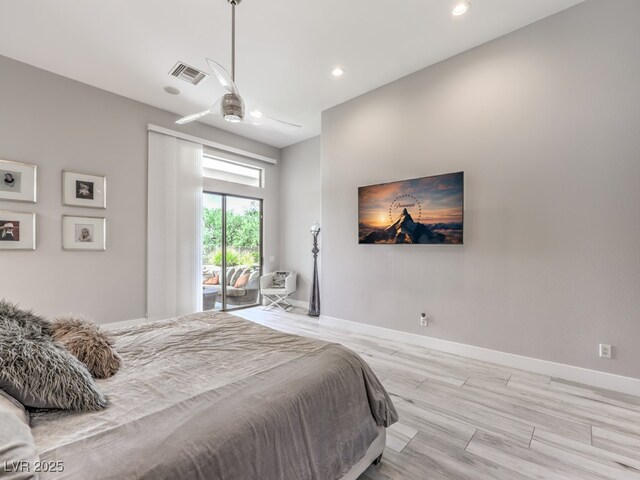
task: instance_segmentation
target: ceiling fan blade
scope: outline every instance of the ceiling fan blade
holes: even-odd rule
[[[246,117],[250,123],[257,125],[261,125],[268,126],[276,128],[281,128],[283,127],[291,129],[301,128],[303,126],[289,122],[288,122],[271,117],[257,112],[252,112]],[[259,115],[255,114],[259,113]]]
[[[209,109],[193,114],[186,116],[181,118],[174,123],[179,124],[185,124],[190,123],[209,114],[215,115],[216,114],[220,115],[220,107],[221,99],[218,99]]]
[[[262,117],[272,122],[274,122],[288,126],[298,128],[302,128],[302,126],[294,123],[288,122],[271,117],[265,116]]]
[[[226,69],[212,59],[206,58],[206,60],[211,70],[221,85],[231,93],[233,93],[239,96],[239,92],[231,76]]]
[[[174,122],[177,124],[183,125],[184,124],[190,123],[209,114],[209,113],[213,113],[211,108],[194,114],[188,115],[177,120]]]

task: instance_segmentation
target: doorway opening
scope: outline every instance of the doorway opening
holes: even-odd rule
[[[263,258],[262,253],[263,219],[263,207],[261,199],[251,198],[219,193],[205,192],[203,202],[203,231],[202,235],[203,281],[203,310],[229,311],[260,304],[260,277],[262,273]]]

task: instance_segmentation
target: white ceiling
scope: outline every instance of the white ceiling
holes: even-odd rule
[[[279,147],[285,146],[319,134],[322,111],[401,77],[574,5],[582,0],[470,0],[471,10],[460,18],[451,16],[454,0],[244,0],[237,8],[237,83],[249,109],[258,109],[273,117],[304,125],[292,134],[246,124],[231,124],[211,116],[204,118],[206,123]],[[2,2],[0,21],[0,54],[151,105],[175,112],[177,117],[208,108],[224,91],[211,77],[196,87],[169,76],[168,72],[179,59],[205,71],[207,55],[226,66],[230,64],[230,7],[226,0],[8,0]],[[347,73],[341,78],[332,78],[331,71],[335,65],[342,65]],[[165,86],[174,86],[182,92],[178,97],[163,92]]]

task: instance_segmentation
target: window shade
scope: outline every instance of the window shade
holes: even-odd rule
[[[147,292],[147,314],[150,319],[169,318],[202,310],[201,263],[202,196],[202,145],[155,132],[149,130],[148,171]]]

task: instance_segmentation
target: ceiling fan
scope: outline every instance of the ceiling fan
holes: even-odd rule
[[[245,107],[244,102],[235,83],[235,8],[242,0],[226,0],[232,5],[232,44],[231,67],[231,76],[227,70],[218,63],[208,58],[206,60],[211,70],[218,81],[229,93],[225,94],[219,99],[209,108],[203,111],[189,115],[179,119],[174,123],[181,124],[186,124],[194,121],[207,115],[220,115],[227,121],[234,123],[242,122],[245,118]],[[267,116],[258,111],[252,111],[250,114],[251,118],[250,123],[261,125],[285,126],[286,127],[299,128],[302,126]]]

